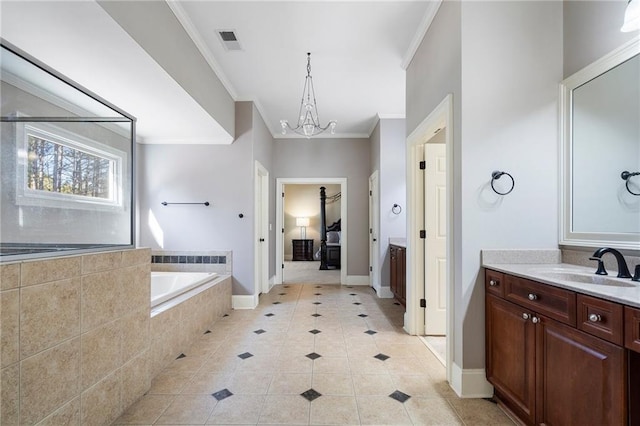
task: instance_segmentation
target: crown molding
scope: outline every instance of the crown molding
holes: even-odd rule
[[[441,5],[443,0],[430,1],[421,22],[417,29],[415,34],[405,54],[401,63],[402,70],[406,70],[411,62],[415,54],[426,34]]]

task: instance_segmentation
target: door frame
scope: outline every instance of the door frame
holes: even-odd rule
[[[347,283],[348,255],[347,257],[348,229],[347,204],[348,199],[347,194],[347,178],[276,178],[276,235],[276,246],[275,267],[276,271],[274,284],[283,284],[283,279],[282,266],[284,263],[284,236],[282,230],[284,226],[283,220],[284,214],[284,204],[283,200],[284,186],[288,184],[339,184],[341,188],[341,259],[340,280],[343,285]],[[318,203],[320,202],[318,194]]]
[[[447,379],[452,384],[452,372],[455,336],[454,321],[455,307],[453,285],[455,281],[453,214],[453,97],[450,93],[440,103],[416,128],[406,139],[407,203],[407,302],[404,320],[404,330],[411,335],[424,335],[425,314],[423,308],[420,308],[420,299],[424,298],[424,244],[418,235],[424,223],[424,181],[423,174],[418,163],[424,159],[424,145],[435,133],[440,128],[447,128],[445,138],[447,162],[447,174],[446,178],[447,194],[447,283],[446,365]]]
[[[269,280],[269,246],[270,242],[269,235],[269,172],[259,161],[255,160],[254,173],[255,177],[254,184],[254,207],[255,211],[254,218],[254,293],[256,296],[262,293],[268,293],[270,289]],[[263,242],[258,241],[263,238]]]
[[[374,288],[379,296],[380,294],[381,283],[380,256],[380,225],[379,214],[380,210],[379,183],[379,171],[375,170],[369,177],[369,245],[370,287]],[[374,244],[373,239],[374,235],[377,241]],[[376,204],[373,203],[376,199]]]

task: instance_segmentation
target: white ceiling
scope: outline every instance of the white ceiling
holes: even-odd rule
[[[411,54],[412,42],[422,40],[426,18],[440,2],[415,1],[171,1],[169,5],[235,99],[254,101],[274,136],[281,137],[280,119],[296,122],[306,71],[306,53],[311,52],[312,73],[321,123],[337,119],[336,137],[369,137],[378,117],[405,117],[405,72],[402,59]],[[226,51],[216,30],[234,30],[243,51]]]
[[[385,118],[405,117],[405,67],[422,38],[441,0],[395,1],[227,1],[207,0],[189,1],[169,0],[168,4],[234,99],[238,101],[254,101],[274,137],[281,137],[280,119],[296,122],[306,70],[306,52],[312,52],[312,71],[321,121],[337,120],[336,137],[368,137],[376,124],[378,116]],[[0,35],[8,41],[137,118],[137,131],[142,143],[231,143],[231,136],[95,2],[86,0],[66,2],[0,1],[1,15]],[[226,51],[215,30],[235,30],[243,51]]]

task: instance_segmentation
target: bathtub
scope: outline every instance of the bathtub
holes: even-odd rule
[[[166,310],[203,291],[215,285],[218,280],[218,274],[206,272],[151,272],[151,286],[150,297],[151,316]]]

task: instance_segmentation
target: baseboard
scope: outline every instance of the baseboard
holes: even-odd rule
[[[232,295],[232,308],[237,310],[246,309],[255,309],[258,304],[259,295]]]
[[[375,289],[378,297],[381,298],[394,298],[394,296],[390,289],[390,287],[381,287]]]
[[[451,386],[460,398],[488,398],[493,396],[493,387],[486,379],[486,374],[485,369],[461,369],[456,363],[452,363],[452,381]]]
[[[367,275],[347,275],[346,278],[346,285],[359,286],[368,286],[370,283],[369,276]]]

